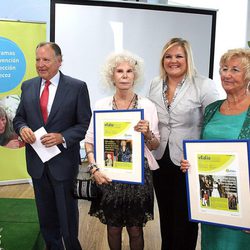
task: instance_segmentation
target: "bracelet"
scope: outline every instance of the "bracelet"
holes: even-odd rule
[[[90,163],[87,167],[89,173],[93,168],[97,168],[97,167],[96,163]]]
[[[97,166],[92,173],[92,176],[98,171],[100,170]]]
[[[152,143],[152,142],[155,138],[155,136],[153,132],[151,130],[151,138],[149,139],[145,139],[145,143],[148,144],[146,143],[150,144]]]
[[[92,150],[88,151],[87,150],[85,157],[86,159],[87,157],[90,153],[94,153],[94,151]]]

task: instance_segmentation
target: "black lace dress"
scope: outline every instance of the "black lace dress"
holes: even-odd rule
[[[152,174],[149,168],[148,162],[145,157],[144,166],[144,184],[129,184],[125,183],[113,182],[107,185],[99,185],[100,191],[100,195],[96,200],[92,201],[89,213],[92,216],[99,218],[102,223],[117,227],[121,227],[128,226],[126,227],[137,226],[145,226],[148,220],[153,220],[154,202],[154,194],[153,189]],[[138,108],[138,98],[137,95],[131,108]],[[113,101],[113,109],[117,109],[115,104]]]

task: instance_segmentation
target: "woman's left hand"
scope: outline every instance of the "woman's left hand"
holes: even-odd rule
[[[145,120],[140,120],[134,128],[135,131],[140,132],[144,135],[144,140],[145,144],[149,150],[155,150],[159,145],[160,144],[158,139],[156,138],[154,134],[150,129],[149,125],[149,121]]]
[[[135,131],[140,132],[143,134],[144,134],[145,138],[148,134],[148,136],[151,136],[151,133],[149,127],[149,122],[146,120],[140,120],[135,127],[134,126]]]

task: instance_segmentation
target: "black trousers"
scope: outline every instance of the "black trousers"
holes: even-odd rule
[[[188,209],[186,191],[186,184],[185,175],[180,169],[180,167],[172,163],[169,156],[169,151],[168,147],[167,147],[163,156],[158,162],[160,169],[153,171],[153,179],[155,191],[159,209],[160,223],[161,234],[162,240],[162,250],[195,250],[196,246],[197,239],[198,233],[198,223],[189,222],[188,217]]]
[[[79,217],[77,204],[77,200],[74,199],[72,193],[72,180],[58,181],[54,179],[49,170],[47,166],[45,166],[45,171],[40,179],[32,179],[33,183],[40,226],[41,232],[45,241],[46,245],[46,249],[51,250],[80,250],[82,249],[78,240],[78,221]]]

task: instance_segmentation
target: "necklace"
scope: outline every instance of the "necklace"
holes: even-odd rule
[[[129,109],[134,100],[136,96],[136,94],[134,94],[130,102],[129,103],[128,107],[124,109]],[[114,95],[113,97],[113,102],[117,110],[119,110],[115,97]]]

